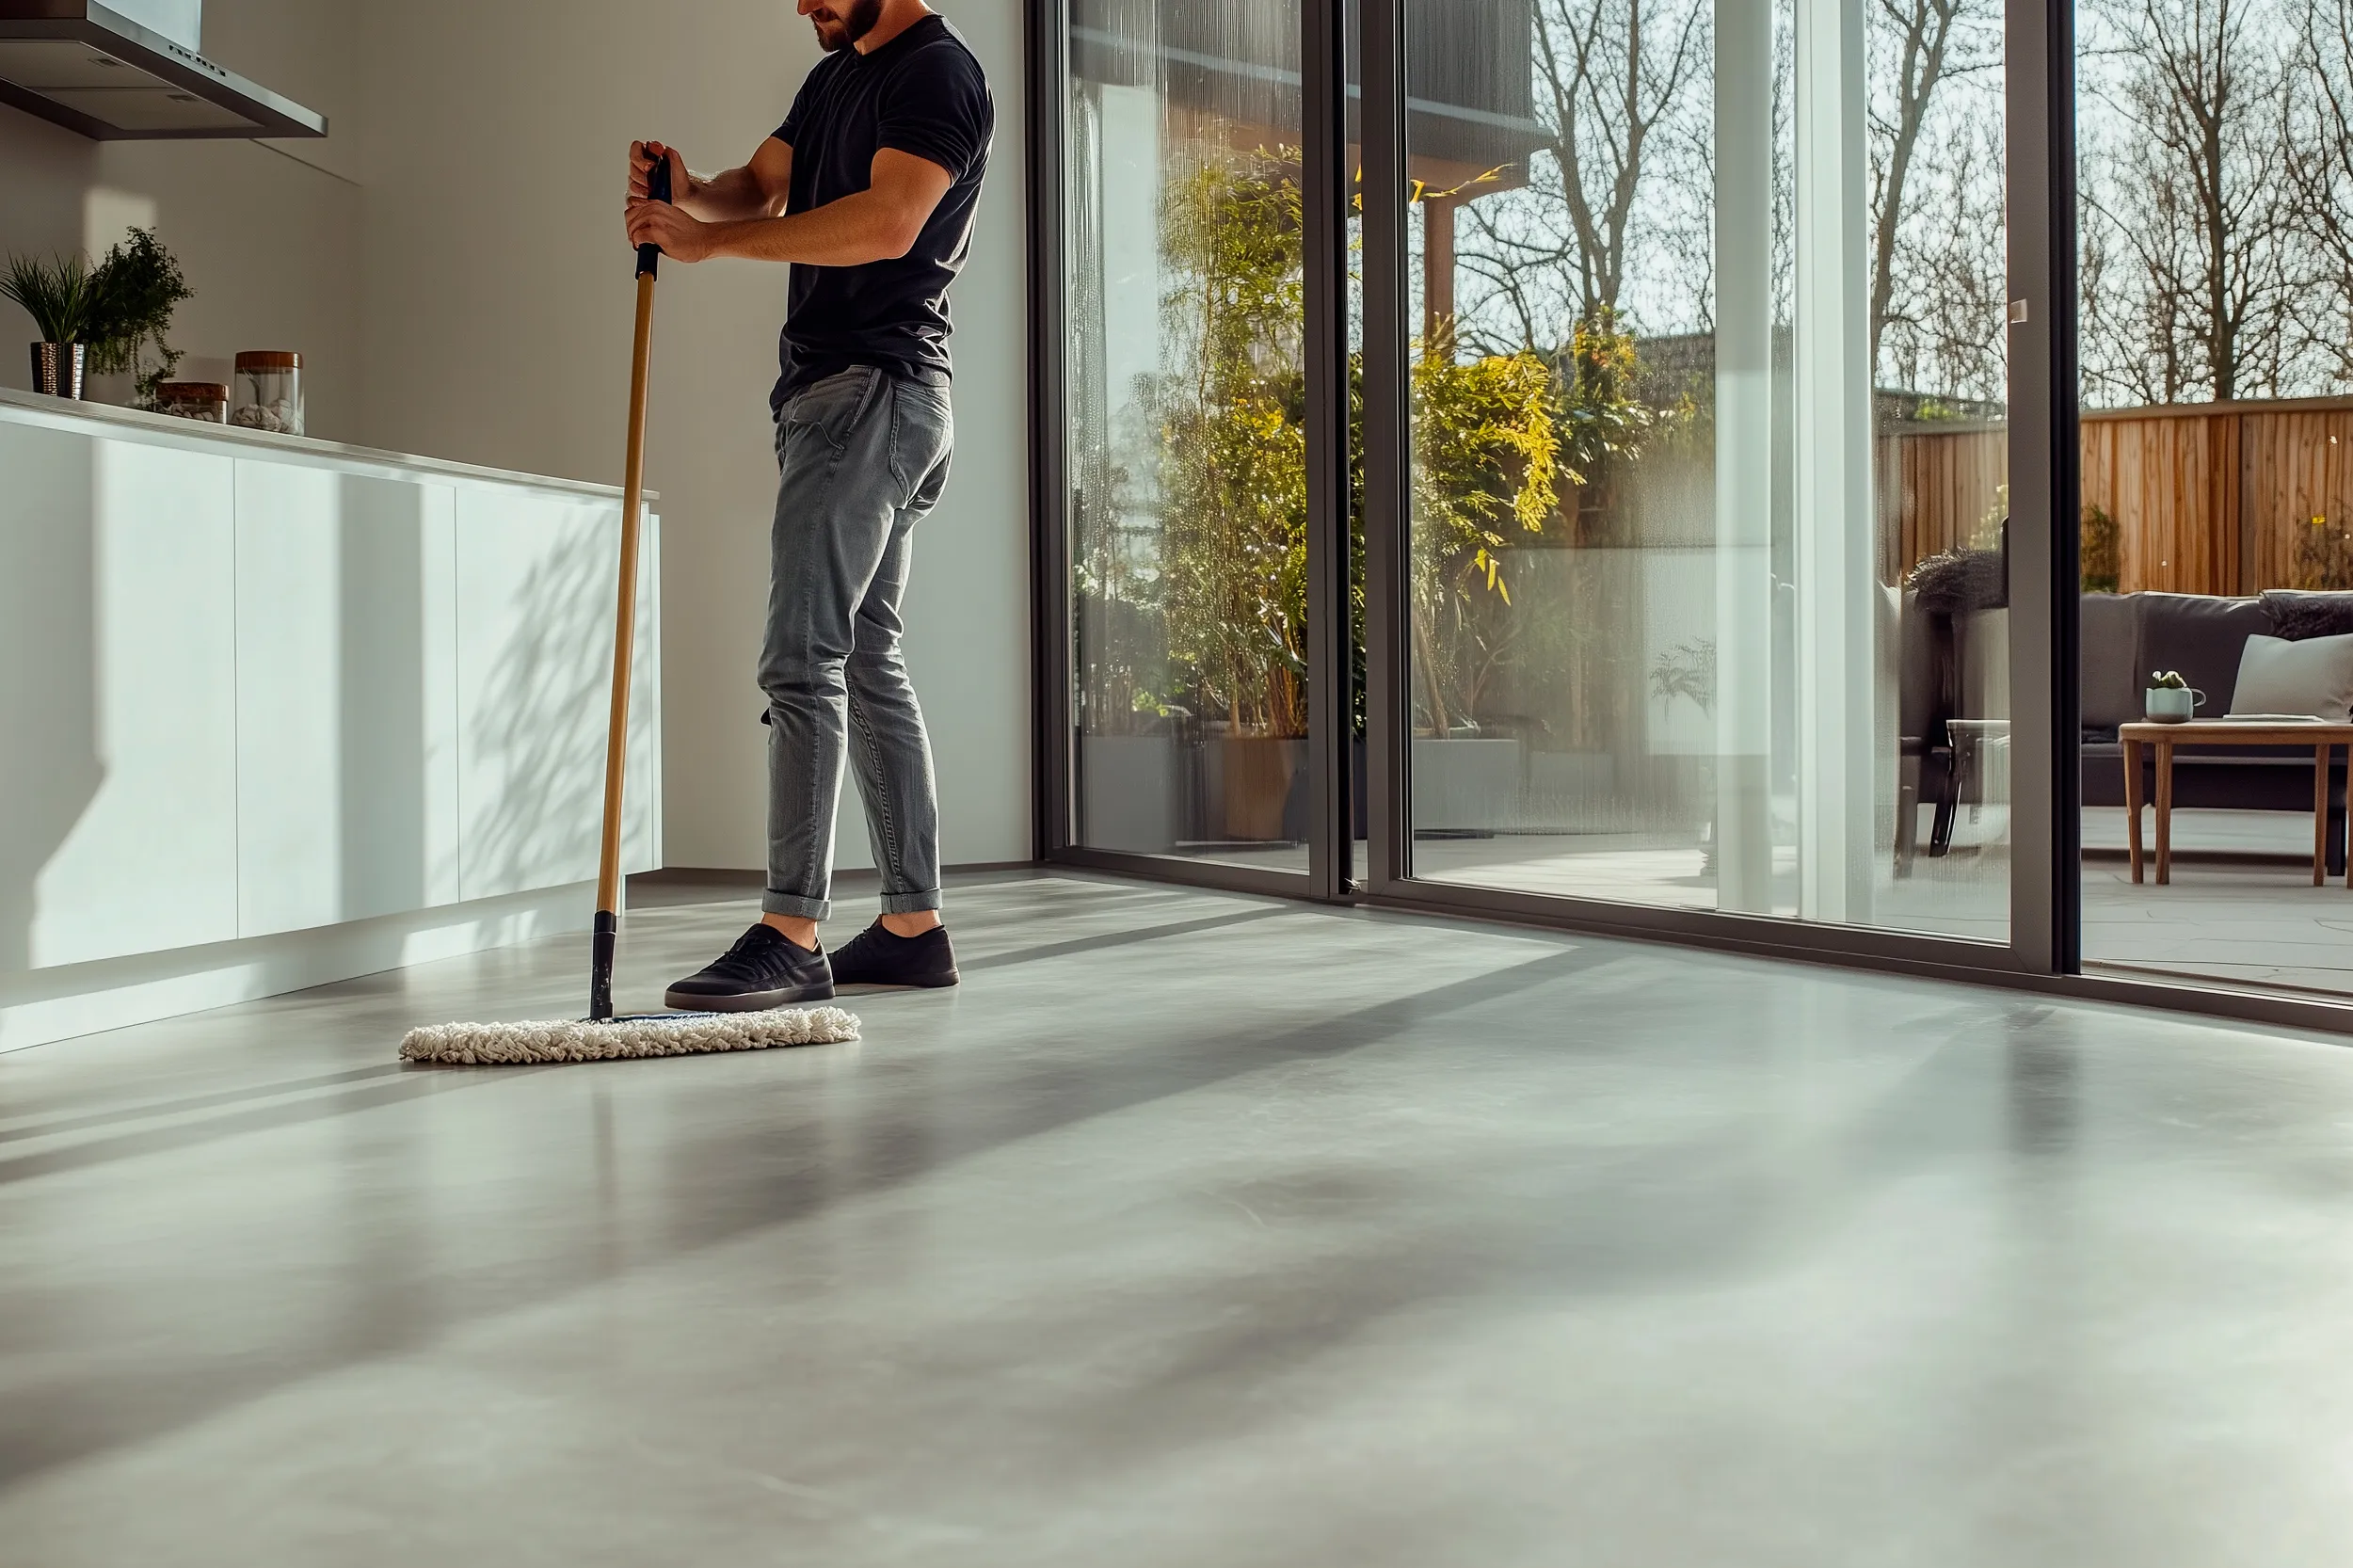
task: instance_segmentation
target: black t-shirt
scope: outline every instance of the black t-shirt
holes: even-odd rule
[[[950,376],[948,289],[965,264],[994,125],[994,108],[982,68],[962,37],[940,16],[920,19],[871,55],[848,47],[828,55],[808,73],[776,137],[793,149],[788,213],[799,214],[870,187],[872,159],[880,149],[892,149],[929,160],[947,170],[952,181],[906,256],[851,266],[792,265],[787,321],[780,337],[781,374],[771,401],[776,410],[794,391],[852,365],[872,365],[906,378],[945,385]]]

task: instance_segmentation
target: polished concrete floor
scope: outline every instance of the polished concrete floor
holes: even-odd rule
[[[954,908],[970,979],[960,994],[863,999],[864,1044],[789,1053],[521,1070],[403,1069],[391,1053],[406,1025],[452,1016],[563,1015],[577,1003],[575,943],[487,954],[238,1009],[0,1057],[0,1562],[10,1568],[472,1564],[1309,1568],[2335,1564],[2353,1555],[2353,1053],[2341,1045],[1946,985],[1101,881],[1018,875],[960,887]],[[735,933],[749,905],[676,899],[632,917],[625,979],[643,995]]]

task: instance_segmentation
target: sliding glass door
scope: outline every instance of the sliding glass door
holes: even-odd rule
[[[2054,672],[2073,664],[2073,502],[2072,191],[2065,188],[2067,15],[2023,0],[1040,0],[1037,120],[1043,705],[1047,855],[1240,888],[1392,901],[1777,946],[2051,973],[2073,965],[2073,690]]]
[[[1223,0],[1069,0],[1064,137],[1067,530],[1072,637],[1070,841],[1083,849],[1166,856],[1305,873],[1311,831],[1307,413],[1299,4]]]
[[[2353,695],[2353,0],[2231,5],[2182,0],[2089,0],[2078,11],[2080,285],[2080,670],[2083,958],[2095,968],[2340,1001],[2353,993],[2353,895],[2345,882],[2346,707]],[[2196,722],[2182,728],[2145,725],[2169,699]]]
[[[2007,940],[2011,877],[2002,12],[1965,0],[1403,0],[1396,323],[1385,345],[1401,406],[1402,543],[1383,608],[1394,620],[1398,877],[1416,883]]]

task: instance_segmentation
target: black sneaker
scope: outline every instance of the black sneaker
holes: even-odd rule
[[[838,984],[902,988],[943,988],[956,985],[960,979],[951,942],[944,925],[910,938],[898,936],[878,922],[860,933],[833,956],[833,976]]]
[[[676,1010],[729,1012],[763,1010],[800,1002],[828,1000],[835,996],[834,977],[824,952],[802,949],[765,922],[754,924],[725,954],[699,972],[672,985],[665,994],[664,1005]]]

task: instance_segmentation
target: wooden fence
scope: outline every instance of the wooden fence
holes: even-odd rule
[[[2082,502],[2113,519],[2118,527],[2121,590],[2235,595],[2297,584],[2298,542],[2313,535],[2315,518],[2331,533],[2353,526],[2353,397],[2087,411],[2081,421]],[[1998,425],[1936,423],[1893,428],[1880,440],[1881,507],[1887,562],[1906,570],[1926,555],[1970,543],[2005,508],[2006,432]],[[2353,571],[2353,543],[2337,552]]]
[[[1897,425],[1887,428],[1877,442],[1875,470],[1882,539],[1881,566],[1883,575],[1896,580],[1924,558],[1954,550],[1990,544],[2006,510],[2007,430],[2005,425],[1972,421]]]

